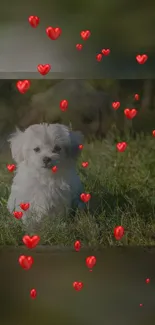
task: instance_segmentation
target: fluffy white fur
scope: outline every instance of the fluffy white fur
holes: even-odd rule
[[[70,209],[74,209],[82,207],[82,203],[80,199],[80,195],[83,191],[82,185],[79,177],[76,172],[76,161],[80,150],[78,146],[83,143],[83,138],[82,133],[70,131],[68,127],[58,124],[44,124],[38,124],[30,126],[23,132],[17,130],[15,134],[13,134],[9,140],[13,159],[16,161],[16,171],[11,189],[11,193],[8,202],[8,208],[11,213],[14,211],[23,211],[20,207],[20,203],[30,203],[30,207],[28,211],[24,212],[22,219],[25,225],[27,224],[28,216],[31,214],[38,224],[45,214],[52,218],[61,216],[68,215]],[[56,165],[59,170],[55,173],[52,172],[52,167]],[[52,160],[48,162],[47,157]]]

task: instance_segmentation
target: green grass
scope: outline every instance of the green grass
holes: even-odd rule
[[[85,187],[85,192],[89,193],[93,196],[87,207],[87,212],[83,213],[77,213],[74,221],[59,219],[49,222],[45,222],[40,232],[42,244],[66,246],[73,246],[74,241],[78,239],[82,241],[83,246],[89,246],[93,247],[119,245],[155,245],[155,137],[140,135],[134,140],[127,136],[120,140],[127,141],[128,146],[125,152],[121,153],[117,152],[116,145],[111,137],[101,142],[97,140],[90,144],[85,144],[79,163],[79,172]],[[1,156],[0,169],[0,245],[12,245],[16,246],[21,244],[24,232],[22,228],[22,222],[16,219],[7,212],[6,204],[10,190],[10,186],[13,175],[7,171],[6,164],[11,162],[10,158]],[[114,226],[121,225],[125,228],[125,234],[121,241],[116,241],[113,235]],[[81,167],[81,161],[88,161],[90,166],[85,169]]]

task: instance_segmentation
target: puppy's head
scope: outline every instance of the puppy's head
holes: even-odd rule
[[[50,169],[54,166],[60,165],[59,167],[63,166],[76,160],[80,152],[79,145],[83,143],[83,136],[81,132],[75,131],[70,131],[68,127],[58,124],[48,124],[39,124],[33,125],[27,128],[24,132],[17,130],[15,134],[13,134],[9,140],[13,159],[19,164],[24,161],[28,164],[38,168]]]

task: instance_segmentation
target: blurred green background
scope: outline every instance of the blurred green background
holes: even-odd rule
[[[90,73],[97,78],[99,74],[103,77],[122,78],[146,78],[153,77],[155,65],[154,59],[155,47],[154,37],[155,19],[154,1],[150,0],[146,2],[129,0],[124,1],[120,0],[116,1],[87,0],[83,1],[60,1],[55,2],[47,0],[44,1],[38,0],[22,2],[18,0],[14,0],[10,6],[4,2],[0,13],[0,37],[1,41],[0,60],[0,72],[32,71],[36,71],[36,66],[40,63],[51,63],[53,72],[66,72],[75,71],[75,76],[79,71],[84,72],[90,76]],[[49,26],[60,26],[63,32],[59,40],[53,42],[46,36],[45,29]],[[100,62],[96,62],[95,56],[103,48],[111,48],[111,55]],[[40,18],[40,24],[35,30],[28,24],[28,16],[37,14]],[[135,55],[144,53],[148,54],[149,58],[145,65],[139,65],[135,59]],[[81,30],[91,30],[91,38],[87,41],[82,41],[80,35]],[[75,45],[81,42],[85,45],[80,53],[75,49]]]
[[[25,94],[21,94],[17,89],[15,80],[0,80],[0,121],[1,149],[8,134],[14,130],[16,126],[23,128],[27,127],[31,124],[44,122],[53,123],[57,122],[66,124],[82,131],[86,137],[93,138],[106,136],[109,131],[115,127],[122,133],[132,130],[132,132],[142,132],[151,134],[155,126],[155,80],[113,80],[109,79],[97,80],[67,80],[32,80],[30,89]],[[131,121],[127,120],[123,112],[125,108],[137,108],[139,114]],[[59,104],[62,99],[67,99],[69,103],[68,111],[64,112],[60,110]],[[112,102],[119,100],[121,105],[117,112],[112,109]],[[137,102],[134,98],[135,93],[139,93],[139,99]]]

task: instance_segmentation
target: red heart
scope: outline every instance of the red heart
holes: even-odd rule
[[[91,195],[88,193],[82,193],[80,196],[81,200],[86,203],[87,202],[91,199]]]
[[[27,211],[29,209],[30,205],[29,203],[21,203],[20,206],[22,210]]]
[[[145,282],[147,283],[145,284],[149,284],[150,282],[150,278],[146,278]]]
[[[15,218],[17,219],[21,219],[23,215],[23,212],[21,211],[14,211],[13,213]]]
[[[86,168],[87,166],[88,168],[89,163],[87,162],[83,162],[82,165],[82,167]]]
[[[83,40],[87,40],[90,36],[91,34],[89,30],[84,30],[86,31],[81,31],[81,33],[80,34]]]
[[[137,114],[137,110],[135,109],[128,109],[128,108],[124,110],[124,113],[128,119],[133,119]]]
[[[152,134],[155,138],[155,130],[154,131],[153,129]]]
[[[78,50],[82,50],[83,46],[82,44],[76,44],[76,49]]]
[[[117,148],[119,152],[124,152],[125,151],[127,147],[127,143],[125,142],[121,142],[117,144]]]
[[[39,73],[43,75],[49,74],[48,73],[51,69],[51,65],[50,64],[46,64],[42,65],[44,64],[39,64],[37,67]]]
[[[116,240],[121,240],[121,239],[124,235],[124,228],[122,226],[118,226],[114,228],[114,235]]]
[[[86,258],[86,264],[88,268],[92,269],[96,264],[96,257],[94,256],[90,256]]]
[[[29,16],[28,20],[29,20],[30,25],[34,28],[36,28],[38,25],[40,21],[39,17],[37,16]]]
[[[15,170],[16,166],[13,164],[9,165],[7,165],[8,172],[9,171],[11,172]]]
[[[62,32],[61,28],[59,27],[53,28],[55,27],[48,26],[50,27],[46,28],[46,32],[49,38],[53,40],[55,40],[59,38]]]
[[[23,94],[27,92],[26,91],[30,88],[30,81],[28,80],[24,80],[22,81],[18,81],[16,84],[17,88],[19,91],[19,92]]]
[[[62,111],[66,111],[68,108],[68,101],[66,100],[61,100],[60,103],[60,108]]]
[[[27,247],[31,249],[31,248],[35,248],[38,244],[40,240],[40,237],[37,235],[32,236],[26,235],[24,236],[23,237],[23,242]]]
[[[55,173],[58,171],[58,167],[57,166],[53,166],[55,167],[52,167],[52,172]]]
[[[120,107],[120,102],[118,100],[117,102],[113,102],[112,105],[113,109],[116,110]]]
[[[34,261],[32,257],[30,256],[21,255],[18,260],[20,265],[21,265],[22,268],[27,270],[30,269]]]
[[[73,283],[73,287],[76,291],[80,291],[83,287],[83,283],[81,282],[76,281],[74,282]]]
[[[144,55],[138,55],[137,54],[136,59],[139,64],[143,64],[147,61],[148,57],[146,54],[142,54]]]
[[[96,57],[96,59],[99,63],[102,59],[102,54],[97,54]]]
[[[33,299],[35,299],[37,295],[37,293],[36,289],[31,289],[30,293],[30,297]]]
[[[83,149],[83,145],[81,144],[77,147],[81,150]]]
[[[80,251],[81,247],[81,245],[80,241],[77,240],[74,244],[74,247],[77,252]]]
[[[106,56],[110,54],[110,49],[102,49],[102,52],[101,50],[102,54]]]
[[[139,100],[139,95],[137,94],[134,95],[135,100]]]

